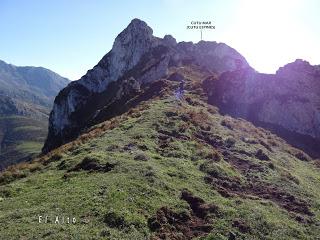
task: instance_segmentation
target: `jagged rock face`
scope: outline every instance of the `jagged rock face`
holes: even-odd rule
[[[276,74],[262,74],[250,69],[240,69],[235,71],[223,73],[217,81],[213,81],[209,98],[210,102],[219,106],[221,111],[230,115],[244,118],[277,131],[295,133],[296,143],[303,138],[308,137],[314,140],[314,144],[320,140],[320,70],[318,66],[311,66],[307,61],[297,60],[294,62],[286,65],[278,70]]]
[[[145,86],[167,75],[168,69],[172,66],[181,66],[187,64],[194,64],[199,65],[214,73],[220,73],[237,68],[237,61],[240,61],[244,66],[248,67],[248,63],[238,52],[224,44],[213,42],[206,42],[202,41],[197,44],[183,42],[178,44],[171,35],[166,35],[163,39],[152,36],[153,31],[146,23],[138,19],[134,19],[123,32],[118,35],[110,52],[105,55],[97,65],[78,81],[72,82],[69,86],[62,90],[56,98],[50,117],[49,124],[49,133],[43,151],[46,152],[76,137],[79,132],[86,127],[88,122],[96,122],[92,121],[99,113],[100,109],[122,98],[135,92],[140,86]],[[135,87],[121,87],[122,84],[128,83],[128,79],[134,79],[134,83]]]

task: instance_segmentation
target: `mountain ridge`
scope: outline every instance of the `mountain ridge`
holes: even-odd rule
[[[58,92],[71,81],[66,78],[64,78],[50,70],[42,67],[22,66],[16,66],[12,64],[8,64],[5,62],[0,60],[0,84],[1,82],[0,94],[17,99],[17,100],[26,101],[30,103],[33,103],[50,107],[54,98]]]
[[[169,239],[183,240],[200,239],[213,240],[248,239],[285,240],[289,239],[310,240],[318,237],[320,221],[319,161],[311,158],[305,153],[293,147],[276,135],[245,120],[221,115],[218,108],[208,103],[208,96],[203,79],[218,80],[218,76],[214,76],[197,65],[183,66],[170,68],[167,76],[153,82],[139,90],[134,82],[120,85],[124,94],[128,90],[134,96],[106,106],[106,113],[113,113],[114,106],[130,106],[122,113],[117,113],[108,119],[83,130],[77,138],[27,163],[15,165],[0,174],[0,209],[4,210],[0,220],[3,238],[80,239],[148,239],[152,240]],[[76,223],[71,225],[54,224],[55,216],[76,218]],[[48,223],[39,222],[39,216],[48,216]],[[20,222],[14,225],[9,224],[17,218]]]
[[[223,73],[217,81],[211,83],[209,102],[219,107],[221,112],[236,117],[244,118],[258,125],[269,129],[278,134],[295,146],[303,149],[311,155],[315,157],[320,157],[320,151],[318,147],[320,143],[320,98],[317,93],[320,92],[320,69],[318,65],[312,66],[306,61],[297,58],[297,60],[282,67],[274,74],[265,74],[259,73],[250,69],[242,69]]]
[[[50,116],[48,137],[43,149],[45,153],[65,143],[74,139],[93,122],[97,122],[95,118],[104,107],[120,100],[126,94],[130,95],[127,87],[122,87],[122,83],[127,86],[130,81],[135,91],[139,91],[159,78],[166,77],[171,67],[178,66],[186,66],[191,64],[199,66],[210,75],[216,75],[220,78],[208,90],[213,97],[209,97],[209,102],[219,106],[222,113],[244,118],[268,129],[287,139],[291,144],[304,150],[314,157],[320,156],[320,151],[316,148],[320,140],[319,135],[320,117],[315,116],[319,112],[316,107],[320,101],[317,96],[319,73],[319,66],[312,66],[308,63],[298,59],[294,62],[279,68],[275,74],[266,74],[255,71],[237,51],[223,43],[201,41],[197,43],[187,42],[178,42],[170,35],[166,35],[163,39],[153,36],[153,31],[146,23],[138,19],[134,19],[116,38],[112,48],[99,62],[93,69],[88,71],[80,80],[73,82],[57,96],[53,109]],[[276,92],[279,99],[289,98],[287,105],[281,106],[274,96]],[[264,107],[270,110],[261,111],[259,118],[250,116],[253,114],[258,115],[258,108]],[[281,118],[283,112],[289,111],[286,117]],[[310,87],[305,87],[305,80],[310,82]],[[268,96],[262,105],[261,100],[264,96]],[[295,100],[291,100],[295,94],[300,97]],[[226,93],[229,85],[233,90]],[[311,71],[314,79],[309,80]],[[277,84],[276,78],[282,80]],[[290,86],[289,78],[293,79]],[[308,89],[306,94],[302,89]],[[242,94],[237,91],[243,89]],[[122,88],[127,90],[121,93]],[[301,104],[299,108],[294,106]],[[100,121],[105,120],[100,117]]]
[[[47,123],[55,95],[70,82],[68,80],[49,70],[42,67],[30,67],[32,66],[21,67],[10,64],[0,60],[0,170],[19,162],[31,160],[35,156],[40,153],[41,146],[45,139],[47,132],[48,125]]]
[[[78,121],[77,112],[81,111],[82,106],[89,102],[92,96],[106,91],[110,83],[121,85],[121,81],[132,78],[141,85],[146,85],[166,75],[169,67],[192,63],[198,64],[202,63],[202,66],[212,72],[221,73],[229,69],[233,69],[237,67],[239,63],[244,66],[249,66],[245,59],[235,50],[229,47],[225,44],[213,42],[206,42],[202,41],[196,44],[189,42],[176,43],[175,39],[171,35],[166,35],[163,39],[152,36],[153,31],[146,23],[138,19],[134,19],[116,38],[112,48],[110,52],[106,54],[98,64],[78,81],[74,81],[57,96],[50,118],[48,139],[43,149],[46,152],[64,143],[73,139],[77,132],[84,128]],[[87,116],[81,115],[83,121],[89,121],[99,109],[95,109],[94,104],[91,109],[96,112],[90,112]]]
[[[256,116],[261,109],[260,104],[279,98],[287,105],[291,97],[308,97],[306,103],[317,102],[317,89],[310,86],[301,89],[304,81],[317,82],[317,73],[304,80],[305,68],[314,69],[304,63],[290,64],[279,73],[284,79],[272,92],[271,83],[278,80],[271,75],[260,74],[240,59],[241,55],[226,45],[213,42],[187,43],[178,43],[168,35],[163,39],[151,37],[152,30],[139,20],[134,20],[131,26],[118,36],[115,46],[94,69],[89,71],[80,81],[72,82],[57,95],[50,117],[48,138],[43,153],[29,162],[12,166],[0,173],[0,222],[1,236],[5,239],[112,239],[189,240],[196,239],[211,240],[260,239],[269,240],[280,239],[314,240],[318,238],[320,231],[320,161],[291,145],[284,139],[244,117]],[[56,216],[61,219],[76,219],[71,222],[55,222]],[[291,85],[286,85],[291,78],[293,68],[297,71]],[[234,115],[238,113],[251,113],[241,118]],[[136,31],[142,27],[142,38]],[[27,129],[19,127],[15,132]],[[256,101],[261,96],[263,101]]]

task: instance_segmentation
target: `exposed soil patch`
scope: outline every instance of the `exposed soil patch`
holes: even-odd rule
[[[240,195],[245,189],[245,188],[242,184],[239,179],[235,178],[222,177],[218,178],[210,176],[206,176],[204,179],[206,183],[210,184],[212,186],[224,197],[228,198],[236,195]]]
[[[208,204],[202,199],[196,196],[193,196],[191,192],[184,190],[186,191],[182,191],[181,198],[182,199],[186,201],[189,204],[192,211],[197,217],[204,218],[211,213],[216,213],[218,212],[218,208],[216,205],[212,204]]]
[[[253,162],[239,158],[234,156],[229,156],[231,157],[225,157],[224,159],[227,161],[234,167],[242,173],[245,174],[249,172],[264,172],[266,171],[266,167],[265,166],[261,164],[257,164]]]
[[[100,164],[96,159],[88,157],[85,157],[81,162],[67,172],[76,171],[84,170],[87,171],[98,171],[107,172],[112,170],[115,166],[115,164],[108,163],[104,164]]]
[[[265,153],[260,149],[256,152],[255,157],[258,158],[260,160],[265,161],[269,161],[270,159],[266,153]]]
[[[178,152],[176,152],[174,151],[174,147],[169,143],[173,142],[175,139],[179,139],[180,141],[189,140],[190,138],[186,135],[182,134],[175,130],[171,131],[169,131],[162,129],[158,129],[158,137],[157,135],[158,141],[158,146],[160,146],[156,149],[159,154],[163,156],[170,157],[181,157],[181,155],[178,150]]]
[[[210,176],[205,177],[205,181],[216,189],[221,195],[225,197],[240,196],[244,198],[254,198],[252,199],[260,198],[272,201],[289,212],[299,214],[311,216],[315,215],[309,209],[310,205],[305,201],[296,197],[289,193],[285,192],[277,187],[269,184],[257,181],[251,181],[245,184],[241,183],[238,179],[234,178],[217,178]]]
[[[188,191],[182,191],[181,198],[186,201],[187,201],[190,206],[191,210],[190,212],[187,211],[178,213],[166,207],[163,207],[159,209],[154,217],[148,219],[148,227],[156,234],[150,239],[155,240],[165,239],[176,240],[187,240],[192,239],[198,237],[207,235],[213,228],[210,221],[206,217],[208,214],[217,212],[218,208],[213,204],[208,204],[202,199],[198,197],[194,196]]]
[[[181,133],[175,130],[171,131],[163,130],[164,129],[159,129],[158,131],[160,137],[161,135],[160,139],[163,138],[164,138],[164,136],[168,138],[171,137],[183,140],[189,140],[190,138],[188,136]]]
[[[214,187],[222,196],[227,197],[240,196],[244,198],[248,198],[255,199],[260,198],[269,200],[288,211],[296,216],[298,214],[310,216],[314,215],[310,210],[310,205],[306,201],[295,196],[269,183],[262,182],[257,175],[266,174],[274,168],[267,153],[260,149],[258,149],[254,156],[259,160],[268,163],[255,163],[255,162],[240,158],[234,154],[231,150],[227,149],[227,147],[220,137],[209,132],[200,130],[194,135],[197,139],[212,146],[215,149],[222,153],[224,160],[232,166],[246,178],[243,182],[237,177],[226,176],[222,174],[212,174],[206,172],[208,175],[204,178],[205,182]],[[251,156],[254,154],[244,152],[244,155]],[[228,125],[226,120],[223,125]],[[234,151],[239,153],[239,149]],[[270,151],[273,149],[266,148]],[[298,156],[304,159],[303,156]]]
[[[134,158],[134,160],[141,161],[148,161],[149,159],[149,158],[146,154],[140,153],[141,154],[137,154]]]
[[[210,132],[205,131],[201,130],[202,131],[198,131],[195,135],[195,137],[204,142],[212,146],[213,147],[218,148],[222,148],[224,144],[224,143],[223,139],[219,136],[218,135],[214,135]]]
[[[275,186],[257,182],[257,183],[253,184],[251,188],[247,189],[247,193],[255,195],[265,199],[268,199],[274,202],[280,206],[286,209],[287,211],[301,214],[311,216],[314,214],[310,211],[308,203],[301,199],[299,199],[291,194],[283,191]]]

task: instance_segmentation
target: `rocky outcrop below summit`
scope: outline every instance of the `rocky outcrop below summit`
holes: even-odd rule
[[[320,132],[320,66],[311,66],[308,62],[301,60],[297,60],[286,65],[278,70],[276,74],[262,74],[250,69],[240,69],[223,73],[217,81],[208,79],[206,85],[209,95],[209,102],[219,107],[221,112],[232,116],[244,118],[253,122],[260,126],[268,128],[280,135],[295,146],[302,148],[312,155],[319,156]]]
[[[138,19],[134,19],[125,30],[120,33],[117,37],[110,52],[105,55],[95,67],[79,80],[71,83],[57,95],[50,117],[48,137],[42,152],[47,152],[62,144],[74,139],[80,132],[92,123],[96,123],[96,118],[102,110],[116,102],[120,103],[124,103],[132,97],[138,92],[154,82],[166,76],[170,67],[187,65],[192,64],[202,66],[204,70],[214,74],[219,74],[223,72],[237,69],[240,65],[244,67],[250,67],[245,59],[235,50],[223,43],[209,42],[202,41],[196,44],[189,42],[185,42],[177,43],[175,39],[170,35],[166,35],[163,39],[153,36],[153,31],[146,23]],[[121,104],[116,107],[121,108]],[[99,118],[101,121],[106,119]]]

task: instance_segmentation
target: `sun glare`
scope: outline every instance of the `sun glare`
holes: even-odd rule
[[[232,40],[232,46],[239,50],[247,59],[254,68],[261,72],[274,72],[282,65],[298,58],[303,58],[306,52],[308,52],[308,46],[313,45],[305,38],[306,34],[304,34],[305,29],[302,23],[297,18],[297,14],[302,1],[296,0],[270,0],[266,1],[246,0],[241,2],[238,7],[236,20],[232,25],[232,29],[229,30],[230,34],[227,38]]]

